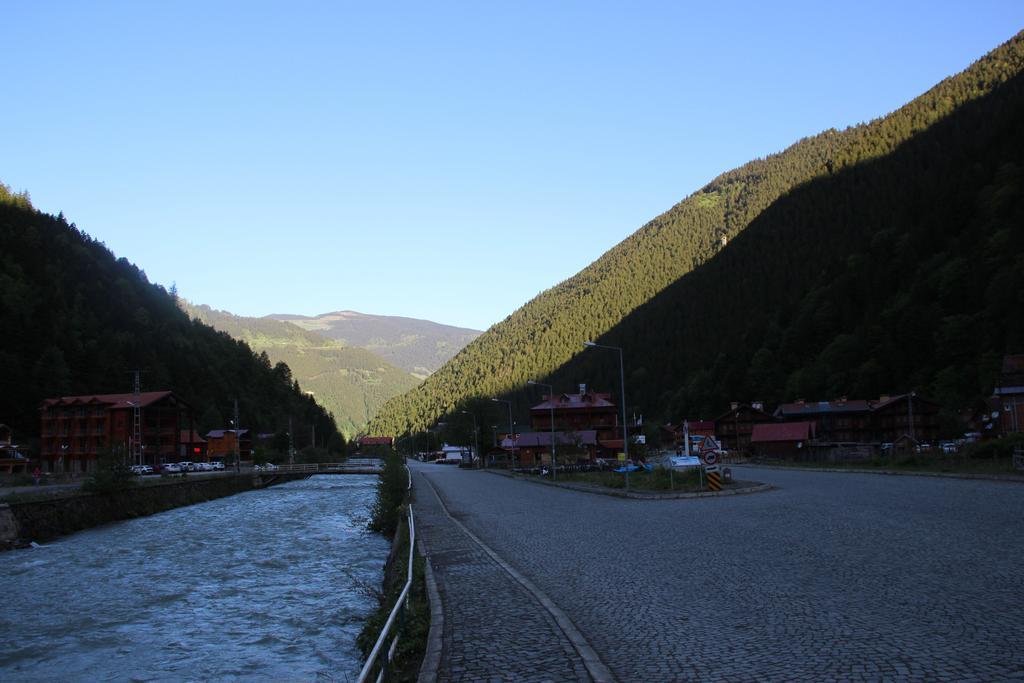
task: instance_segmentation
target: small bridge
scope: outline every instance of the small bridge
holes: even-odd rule
[[[378,474],[383,471],[383,461],[375,458],[353,458],[342,462],[328,463],[316,463],[285,465],[278,466],[273,469],[262,470],[257,473],[263,475],[274,474]]]

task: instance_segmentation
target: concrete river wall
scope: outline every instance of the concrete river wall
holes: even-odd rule
[[[110,493],[94,493],[72,492],[65,496],[50,499],[0,504],[0,549],[7,549],[32,542],[43,542],[60,536],[107,523],[144,516],[184,506],[216,499],[282,482],[305,478],[307,474],[279,474],[271,477],[243,474],[185,478],[176,477],[167,482],[149,483]]]

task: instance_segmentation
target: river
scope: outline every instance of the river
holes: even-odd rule
[[[34,548],[0,554],[0,573],[5,579],[4,607],[0,612],[0,680],[166,680],[251,679],[353,681],[362,662],[354,641],[366,616],[374,609],[389,545],[385,539],[366,530],[377,480],[375,475],[321,475],[89,530]]]

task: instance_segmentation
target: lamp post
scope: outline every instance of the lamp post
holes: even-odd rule
[[[623,446],[625,459],[628,467],[629,458],[628,439],[628,431],[626,419],[626,407],[623,354],[622,348],[608,345],[598,344],[592,341],[584,341],[583,346],[590,348],[600,348],[618,351],[620,363],[620,386],[621,392],[622,414]],[[628,491],[629,485],[628,470],[626,473],[626,488]]]
[[[509,470],[512,471],[515,460],[515,434],[512,419],[512,402],[508,400],[496,398],[491,398],[491,402],[505,403],[508,409],[509,429],[509,438],[511,446],[511,452],[509,464]]]
[[[467,411],[458,411],[462,414],[470,415],[473,421],[474,437],[474,442],[476,449],[476,457],[480,459],[479,439],[478,434],[477,421],[474,413]],[[482,458],[481,461],[482,464]]]
[[[557,479],[557,471],[556,450],[554,424],[554,401],[553,388],[551,385],[538,382],[532,380],[528,380],[527,385],[534,385],[543,387],[549,390],[549,394],[548,399],[550,411],[550,425],[551,447],[552,480]]]

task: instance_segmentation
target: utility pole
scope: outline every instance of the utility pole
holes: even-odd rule
[[[234,422],[235,444],[234,442],[236,472],[240,472],[240,438],[238,402],[236,397],[234,400]]]
[[[130,455],[132,463],[136,465],[142,465],[142,436],[141,413],[141,389],[140,370],[134,370],[133,399],[133,422],[132,451]]]
[[[913,415],[912,405],[915,392],[911,392],[908,396],[908,421],[909,435],[911,440],[916,442],[915,435]]]
[[[288,441],[289,463],[294,465],[294,452],[293,431],[293,427],[292,416],[289,416]]]

